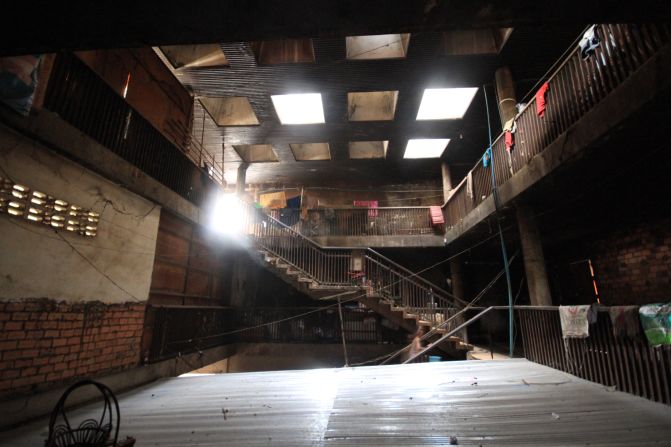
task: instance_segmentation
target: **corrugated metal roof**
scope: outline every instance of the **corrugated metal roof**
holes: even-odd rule
[[[165,379],[120,396],[122,416],[121,434],[136,436],[139,445],[228,445],[239,446],[284,445],[288,446],[331,445],[387,446],[392,445],[449,445],[452,435],[462,445],[668,445],[671,438],[671,413],[669,407],[606,388],[525,360],[468,361],[338,369],[211,375]],[[42,421],[0,434],[0,444],[8,446],[40,445],[46,434],[46,421]],[[76,412],[79,417],[92,416],[89,406]]]

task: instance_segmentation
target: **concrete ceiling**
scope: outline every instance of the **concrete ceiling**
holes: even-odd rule
[[[316,0],[199,0],[196,4],[178,0],[165,0],[160,3],[122,0],[110,1],[94,1],[40,2],[27,0],[3,8],[3,23],[24,24],[20,32],[15,25],[0,28],[0,55],[38,53],[67,49],[94,49],[258,40],[284,38],[349,36],[415,32],[433,30],[498,27],[516,27],[539,23],[560,25],[613,22],[662,21],[671,19],[671,3],[657,0],[643,0],[636,2],[610,2],[511,0],[505,2],[490,0]]]
[[[500,131],[492,83],[496,68],[510,61],[514,62],[513,71],[519,77],[522,92],[529,88],[524,82],[538,79],[578,35],[583,26],[537,28],[512,32],[501,52],[483,52],[473,45],[475,54],[448,55],[443,32],[414,33],[403,44],[406,48],[406,57],[388,59],[348,60],[346,38],[308,38],[310,45],[295,41],[287,45],[261,45],[257,42],[222,43],[220,47],[228,65],[176,69],[172,72],[197,98],[194,114],[194,136],[223,163],[227,182],[234,182],[241,159],[237,145],[271,145],[279,163],[252,163],[246,172],[249,183],[287,183],[309,185],[386,184],[440,179],[440,159],[404,160],[403,155],[408,140],[415,138],[439,138],[452,140],[441,158],[456,167],[457,176],[468,170],[486,148],[487,122],[482,85],[487,84],[495,135]],[[418,121],[416,117],[424,88],[476,87],[480,89],[463,119]],[[270,96],[289,93],[321,93],[326,123],[302,125],[281,125]],[[258,120],[258,125],[223,125],[226,114],[213,112],[212,98],[233,98],[252,107],[245,112]],[[312,156],[304,151],[314,143],[328,144],[328,155]],[[278,63],[260,63],[259,47],[278,48],[276,53],[266,53],[265,57]],[[377,142],[366,148],[351,146],[351,142]],[[301,62],[301,54],[314,55],[314,61]],[[534,60],[525,59],[524,54],[534,54]]]

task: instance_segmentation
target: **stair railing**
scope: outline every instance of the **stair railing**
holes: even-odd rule
[[[355,287],[372,296],[381,296],[391,302],[417,312],[420,318],[424,315],[430,322],[443,320],[451,315],[453,309],[461,306],[463,302],[456,300],[447,292],[407,269],[370,249],[364,250],[340,247],[336,248],[323,247],[248,203],[243,203],[246,223],[244,227],[247,234],[253,237],[256,244],[271,255],[276,257],[290,268],[320,285],[335,287]],[[361,275],[356,275],[351,266],[353,251],[364,252],[364,263]]]

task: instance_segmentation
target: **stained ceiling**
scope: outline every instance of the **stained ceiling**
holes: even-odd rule
[[[409,139],[451,139],[441,158],[455,167],[456,172],[465,172],[485,149],[487,142],[487,120],[482,86],[487,85],[494,134],[500,130],[492,82],[497,66],[510,65],[518,83],[519,97],[540,77],[577,36],[582,26],[570,27],[535,28],[452,33],[428,32],[379,36],[368,42],[343,37],[293,39],[276,41],[220,43],[219,54],[211,44],[204,49],[171,47],[156,50],[175,75],[196,97],[194,109],[194,137],[223,164],[226,182],[235,183],[239,163],[252,160],[246,176],[248,183],[273,183],[309,185],[390,184],[440,179],[440,159],[403,159]],[[425,88],[479,87],[463,119],[417,121],[417,113]],[[272,95],[320,93],[325,123],[294,125],[282,124],[273,105]],[[222,62],[214,67],[210,61]]]

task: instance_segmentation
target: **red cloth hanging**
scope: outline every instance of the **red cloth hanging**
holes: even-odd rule
[[[536,106],[536,110],[539,117],[543,118],[545,113],[546,107],[546,102],[545,95],[549,88],[549,83],[545,82],[538,91],[535,96]]]
[[[430,214],[430,217],[432,225],[435,226],[441,225],[445,223],[443,214],[442,210],[440,206],[430,206],[429,210]]]
[[[353,204],[356,207],[364,207],[369,208],[368,215],[368,217],[377,217],[378,215],[378,210],[377,212],[378,205],[378,201],[374,200],[376,201],[354,201]]]
[[[504,132],[506,149],[509,153],[511,151],[515,143],[514,142],[514,136],[512,132],[510,131],[506,131]]]

